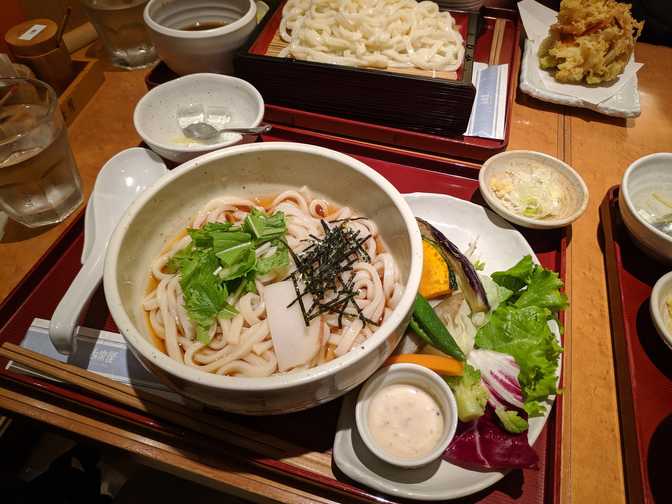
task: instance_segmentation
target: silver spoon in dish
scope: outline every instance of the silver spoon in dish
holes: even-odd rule
[[[256,135],[269,132],[273,127],[269,124],[265,124],[255,127],[228,128],[218,129],[207,123],[203,122],[195,122],[181,129],[187,137],[198,140],[210,140],[224,133],[237,133],[245,135]]]

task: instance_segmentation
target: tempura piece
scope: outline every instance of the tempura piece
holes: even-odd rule
[[[639,36],[643,27],[643,22],[638,22],[632,18],[629,4],[622,4],[612,0],[562,0],[556,23],[551,26],[549,36],[542,42],[538,54],[541,68],[550,69],[558,82],[597,84],[614,80],[622,73],[632,54],[635,42]]]

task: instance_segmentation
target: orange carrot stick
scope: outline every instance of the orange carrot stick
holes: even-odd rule
[[[391,356],[385,361],[384,365],[389,365],[399,363],[413,363],[431,369],[440,375],[451,376],[461,376],[464,372],[464,363],[448,356],[444,356],[421,354],[401,354]]]

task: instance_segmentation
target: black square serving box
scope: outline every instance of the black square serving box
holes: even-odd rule
[[[236,75],[252,83],[268,103],[408,130],[444,136],[462,135],[466,129],[475,95],[475,89],[471,81],[479,14],[452,12],[466,43],[464,63],[450,78],[432,76],[430,71],[425,75],[410,75],[406,73],[311,62],[273,56],[267,54],[279,27],[285,0],[265,0],[270,9],[253,33],[248,44],[237,53],[234,63]]]

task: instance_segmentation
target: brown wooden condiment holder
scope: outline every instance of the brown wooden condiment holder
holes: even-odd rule
[[[28,20],[15,25],[5,33],[4,38],[14,62],[26,65],[34,72],[37,78],[49,84],[59,93],[65,90],[73,78],[74,71],[70,55],[61,38],[58,25],[50,19],[43,18]]]
[[[49,19],[33,19],[21,23],[11,28],[4,36],[14,62],[26,65],[33,70],[37,78],[51,85],[59,96],[59,103],[65,121],[68,126],[93,96],[104,80],[104,75],[99,61],[94,59],[72,59],[56,23]]]

